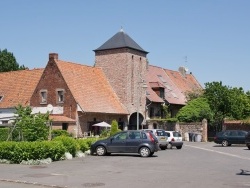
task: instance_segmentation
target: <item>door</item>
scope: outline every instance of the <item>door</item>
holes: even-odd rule
[[[242,131],[238,131],[238,139],[237,143],[240,144],[245,144],[245,137],[247,133],[248,132]]]
[[[121,132],[117,134],[116,134],[111,138],[109,143],[107,143],[108,151],[108,152],[115,153],[122,153],[126,152],[126,146],[127,136],[127,132]]]
[[[239,141],[238,136],[238,132],[233,130],[231,131],[229,131],[228,138],[230,144],[238,144]]]
[[[128,139],[126,145],[127,152],[132,153],[136,153],[138,152],[138,148],[141,142],[141,132],[139,131],[130,131],[128,134]]]

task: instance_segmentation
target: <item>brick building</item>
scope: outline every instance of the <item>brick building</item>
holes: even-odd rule
[[[49,60],[45,68],[41,70],[34,80],[26,76],[26,82],[22,82],[18,79],[12,78],[13,82],[4,85],[0,85],[0,114],[5,110],[14,94],[10,92],[13,85],[28,87],[24,83],[32,83],[26,91],[29,94],[21,95],[19,90],[12,91],[19,96],[26,96],[25,100],[28,101],[23,105],[30,105],[33,109],[33,113],[49,111],[52,122],[53,129],[63,129],[73,133],[77,136],[81,136],[86,132],[90,131],[99,134],[101,128],[92,126],[93,124],[104,121],[110,124],[113,120],[117,120],[120,129],[156,128],[157,124],[153,124],[151,120],[157,118],[163,118],[162,106],[167,105],[172,117],[174,117],[180,108],[186,104],[186,92],[190,92],[202,88],[192,74],[188,74],[184,67],[180,67],[179,71],[174,71],[159,67],[153,66],[148,64],[147,57],[148,52],[139,46],[131,37],[121,30],[95,50],[95,62],[94,66],[88,66],[72,62],[68,62],[60,60],[57,53],[53,53],[49,54]],[[15,104],[8,105],[13,107],[18,104],[18,100],[24,100],[16,97]],[[4,77],[9,73],[1,73],[0,76]],[[19,74],[13,72],[13,78]],[[30,74],[35,70],[29,70]]]

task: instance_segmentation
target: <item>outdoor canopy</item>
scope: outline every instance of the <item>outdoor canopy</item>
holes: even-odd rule
[[[103,121],[103,122],[98,123],[96,124],[91,125],[93,126],[106,127],[111,127],[111,125]]]

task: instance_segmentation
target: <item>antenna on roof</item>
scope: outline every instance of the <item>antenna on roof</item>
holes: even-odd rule
[[[187,65],[187,61],[188,57],[186,56],[184,57],[185,61],[185,65]]]

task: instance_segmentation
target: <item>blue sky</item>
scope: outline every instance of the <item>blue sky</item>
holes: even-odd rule
[[[100,46],[120,30],[120,27],[145,50],[149,52],[148,59],[150,64],[177,71],[180,66],[186,66],[203,86],[205,82],[221,81],[225,85],[232,87],[241,87],[246,91],[250,90],[249,74],[250,68],[250,0],[159,0],[155,1],[147,0],[105,0],[67,0],[10,0],[6,1],[0,0],[0,50],[6,49],[14,54],[19,64],[27,66],[31,69],[45,67],[48,61],[48,54],[52,52],[59,54],[59,59],[92,66],[94,62],[94,50]]]

